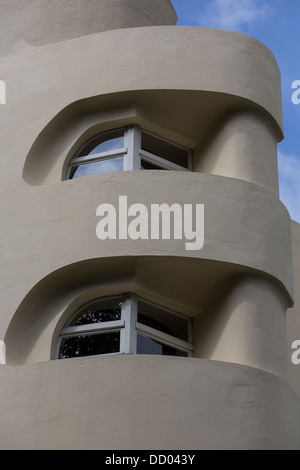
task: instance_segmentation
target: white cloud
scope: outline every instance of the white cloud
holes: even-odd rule
[[[300,223],[300,159],[294,156],[286,155],[280,152],[279,151],[278,158],[279,175],[280,189],[280,198],[287,208],[290,214],[292,219]]]
[[[270,8],[267,4],[265,0],[212,0],[201,15],[201,26],[211,27],[225,29],[236,30],[242,27],[247,27],[250,29],[259,22],[265,20],[270,12]]]

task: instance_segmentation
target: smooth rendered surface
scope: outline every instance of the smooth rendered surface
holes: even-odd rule
[[[219,450],[294,450],[299,448],[300,411],[298,398],[282,379],[258,369],[213,361],[153,356],[124,356],[70,359],[20,367],[0,367],[0,391],[1,395],[0,414],[1,423],[5,423],[0,434],[0,449],[24,449],[85,450],[92,449],[119,450],[123,449],[186,450],[204,449]]]
[[[177,17],[169,0],[88,0],[82,15],[82,1],[6,0],[0,4],[1,79],[7,83],[7,104],[0,107],[0,155],[2,167],[0,191],[1,243],[0,286],[1,304],[0,327],[1,354],[0,379],[0,449],[130,449],[134,448],[195,449],[299,449],[299,408],[300,376],[296,367],[290,367],[290,342],[299,332],[299,224],[293,224],[278,195],[277,144],[283,137],[280,72],[273,54],[257,40],[235,32],[174,26]],[[60,330],[75,309],[91,298],[130,291],[193,318],[194,358],[121,356],[55,361],[56,341]],[[86,140],[98,132],[133,124],[192,149],[194,173],[139,171],[104,174],[65,182],[66,168],[71,157]],[[127,195],[129,204],[176,203],[205,204],[205,242],[202,251],[185,251],[184,240],[109,240],[102,242],[96,238],[96,209],[101,202],[117,205],[119,195]],[[7,21],[14,13],[14,23]]]
[[[295,353],[300,349],[298,346],[296,349],[292,347],[294,341],[300,341],[300,288],[299,290],[300,282],[300,224],[294,221],[292,223],[293,256],[294,286],[295,284],[295,302],[294,307],[288,310],[287,315],[288,348],[290,371],[290,380],[293,387],[300,397],[300,364],[293,364],[292,359],[293,353]],[[297,354],[297,358],[299,360],[300,354]]]
[[[0,51],[6,53],[9,48],[22,46],[26,43],[35,46],[61,41],[110,30],[143,26],[175,24],[178,19],[170,0],[83,0],[25,0],[1,0],[0,30]]]

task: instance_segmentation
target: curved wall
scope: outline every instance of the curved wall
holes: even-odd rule
[[[128,10],[120,9],[120,2],[90,0],[86,18],[66,18],[67,3],[75,14],[79,3],[74,0],[64,3],[57,22],[58,3],[33,0],[22,14],[27,33],[20,32],[17,18],[4,43],[4,51],[14,44],[13,51],[1,60],[0,77],[8,83],[7,106],[0,108],[0,152],[3,169],[0,196],[7,203],[0,208],[0,218],[4,221],[2,239],[0,337],[6,341],[8,364],[0,368],[2,432],[0,446],[4,448],[146,448],[202,448],[294,448],[299,446],[299,402],[283,378],[287,380],[285,312],[293,304],[293,282],[290,216],[278,197],[276,144],[282,139],[283,133],[279,68],[270,50],[253,38],[229,31],[156,25],[173,24],[176,20],[170,1],[150,1],[124,0]],[[128,356],[51,361],[56,336],[70,309],[93,296],[132,291],[193,317],[195,358]],[[76,180],[60,181],[74,149],[95,132],[133,123],[194,150],[194,173],[137,171],[97,175]],[[129,204],[137,202],[149,207],[155,203],[205,204],[204,247],[199,251],[185,251],[184,240],[98,240],[96,236],[96,209],[101,202],[117,206],[119,195],[127,195]],[[119,5],[113,18],[108,8],[105,29],[124,28],[99,33],[104,27],[97,19],[98,6]],[[46,9],[53,14],[54,29],[43,21]],[[3,4],[11,12],[19,5],[18,1]],[[32,7],[48,7],[34,17]],[[140,7],[133,15],[128,15],[131,6]],[[14,405],[14,413],[7,406],[8,398]]]
[[[51,450],[146,450],[253,450],[297,450],[299,446],[300,431],[299,427],[300,417],[299,400],[283,380],[273,375],[254,368],[212,361],[179,358],[123,355],[124,356],[70,359],[20,367],[0,367],[0,417],[1,421],[0,448],[8,450],[30,450],[34,449]],[[13,410],[7,406],[8,401],[13,404]]]
[[[292,241],[293,263],[293,273],[295,289],[294,300],[295,300],[294,307],[288,310],[287,315],[288,350],[289,352],[289,363],[290,381],[293,388],[300,398],[300,373],[299,354],[299,347],[295,348],[292,348],[294,341],[300,341],[300,290],[296,287],[300,285],[300,224],[292,220]],[[293,363],[292,358],[293,354],[296,354],[296,363]]]
[[[191,173],[169,172],[133,172],[94,176],[39,188],[39,201],[35,200],[35,188],[26,187],[27,199],[32,208],[32,213],[15,242],[23,247],[23,257],[30,260],[29,275],[15,295],[7,298],[6,311],[18,309],[5,337],[9,362],[15,363],[49,361],[51,339],[57,322],[64,309],[78,296],[92,289],[105,287],[108,294],[139,289],[152,293],[149,300],[163,300],[168,306],[191,316],[217,316],[217,309],[213,306],[213,314],[209,313],[211,301],[219,299],[219,284],[235,286],[235,277],[246,273],[257,276],[257,283],[265,286],[265,294],[253,294],[253,281],[238,294],[242,305],[248,296],[258,299],[252,327],[262,331],[258,344],[273,344],[277,354],[269,353],[273,358],[273,367],[258,351],[254,359],[246,353],[244,359],[241,349],[236,348],[231,360],[261,367],[285,376],[282,366],[276,358],[282,353],[285,335],[284,314],[287,307],[292,305],[292,290],[291,253],[287,249],[291,243],[288,213],[282,204],[274,198],[272,193],[258,186],[235,179]],[[152,204],[165,202],[170,205],[179,201],[184,204],[205,204],[204,247],[200,250],[186,252],[184,240],[150,240],[110,240],[100,241],[96,235],[96,209],[99,203],[109,203],[118,208],[118,194],[128,195],[128,205],[138,202],[144,204],[150,213]],[[228,320],[228,311],[235,311],[231,304],[225,309],[226,302],[221,297],[217,308],[223,310],[222,317]],[[17,270],[20,263],[20,252],[11,257],[10,267]],[[257,343],[248,331],[247,336],[253,350],[257,349]],[[242,316],[237,310],[238,328],[244,329]],[[39,230],[32,234],[32,224],[39,218]],[[229,333],[226,344],[233,344],[236,333]],[[248,319],[252,314],[247,306],[242,310]],[[45,214],[44,209],[51,194],[51,206]],[[267,319],[273,325],[275,338],[267,326]],[[7,289],[13,282],[13,278],[6,277]],[[244,343],[245,331],[240,331],[240,341]],[[214,336],[214,332],[206,334],[208,342]],[[23,298],[28,294],[27,302],[19,306]],[[199,357],[208,357],[203,352],[199,348]],[[265,285],[261,277],[265,277],[269,280]],[[267,312],[263,321],[260,312]],[[259,327],[261,319],[266,326]],[[197,342],[196,329],[193,341]]]
[[[221,115],[236,110],[255,109],[265,116],[274,130],[271,154],[277,141],[282,140],[282,120],[280,74],[275,59],[268,49],[256,40],[238,33],[201,28],[167,27],[132,28],[101,33],[39,48],[24,47],[20,52],[18,61],[12,66],[4,61],[2,77],[10,84],[8,91],[8,104],[5,109],[6,119],[14,124],[6,132],[6,138],[2,145],[4,158],[12,152],[11,140],[17,129],[21,151],[14,156],[17,174],[23,172],[24,161],[32,146],[48,124],[66,108],[77,101],[93,97],[127,92],[168,90],[173,91],[177,90],[203,93],[190,99],[190,107],[184,110],[184,118],[180,110],[186,96],[178,94],[174,103],[179,103],[176,110],[173,103],[173,117],[169,125],[168,100],[158,113],[149,96],[141,110],[147,109],[146,121],[154,122],[157,114],[161,115],[161,132],[173,131],[195,147],[203,142],[208,132],[207,125],[219,121]],[[116,96],[103,105],[116,111],[118,101]],[[26,124],[20,133],[19,125],[15,118],[17,114],[19,121]],[[98,113],[102,110],[103,103],[99,102]],[[121,103],[127,100],[122,96]]]
[[[2,0],[1,5],[0,28],[0,50],[5,51],[20,40],[32,45],[43,45],[115,29],[146,26],[175,24],[178,18],[170,0],[84,0],[84,12],[82,0],[30,0],[30,2],[21,0]]]
[[[266,118],[257,112],[246,111],[244,110],[239,112],[229,112],[218,124],[214,123],[209,130],[206,137],[205,142],[200,144],[196,150],[194,171],[200,171],[205,173],[216,174],[228,177],[233,177],[258,184],[272,191],[278,196],[279,190],[277,156],[277,141],[274,129]]]

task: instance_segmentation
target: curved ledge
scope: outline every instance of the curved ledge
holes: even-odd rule
[[[121,355],[123,356],[77,358],[19,367],[0,366],[0,379],[3,386],[0,410],[1,420],[4,424],[0,437],[0,448],[7,449],[44,449],[111,449],[112,441],[117,449],[132,449],[133,441],[135,449],[151,449],[214,450],[218,449],[239,450],[299,450],[300,423],[300,408],[299,399],[286,381],[270,373],[250,367],[214,361],[166,357]],[[8,401],[14,403],[14,414],[7,405]],[[16,426],[15,415],[21,425]],[[149,415],[151,411],[151,426],[149,426]]]
[[[56,130],[54,121],[65,127],[71,122],[68,114],[74,105],[73,111],[87,114],[97,109],[99,119],[103,123],[104,116],[100,117],[101,112],[111,112],[110,119],[119,119],[126,106],[135,106],[135,99],[142,112],[146,111],[145,120],[152,123],[158,118],[161,122],[157,125],[175,134],[181,135],[195,146],[200,143],[207,130],[208,123],[212,124],[226,113],[237,110],[257,109],[275,129],[278,142],[283,136],[280,71],[272,53],[262,44],[254,39],[239,33],[201,28],[170,26],[131,28],[100,33],[65,42],[36,49],[18,65],[19,75],[32,77],[32,62],[36,73],[34,80],[20,90],[15,75],[15,68],[8,72],[7,79],[18,91],[18,99],[10,104],[11,113],[18,114],[20,109],[28,110],[21,145],[24,149],[31,149],[30,154],[35,150],[44,150],[44,146],[35,146],[45,138],[45,129]],[[24,179],[34,185],[42,184],[47,176],[44,169],[41,176],[29,175],[26,164]],[[52,158],[56,159],[56,144],[60,147],[59,136],[50,133],[47,138],[56,141]],[[42,85],[51,82],[51,92]],[[43,159],[40,153],[34,160]],[[91,125],[96,125],[94,114]],[[172,124],[168,130],[170,115]],[[50,165],[47,157],[44,165]]]
[[[283,133],[281,94],[281,79],[279,67],[272,53],[264,44],[249,36],[235,32],[206,28],[174,26],[147,27],[111,31],[81,38],[80,41],[70,41],[64,44],[64,48],[59,46],[45,47],[40,53],[44,63],[46,56],[54,65],[68,63],[68,68],[64,70],[64,94],[65,92],[65,83],[72,83],[73,100],[111,93],[140,90],[192,90],[222,93],[246,99],[264,108],[271,116],[278,128],[278,134]],[[62,100],[63,106],[69,105],[70,101],[66,103],[66,98]],[[87,75],[89,87],[84,87]],[[82,58],[78,65],[78,57]]]
[[[275,279],[268,277],[263,273],[227,262],[208,260],[185,259],[177,256],[129,256],[86,260],[66,266],[51,273],[34,286],[21,303],[10,323],[5,336],[5,340],[8,364],[19,364],[49,361],[59,333],[70,314],[70,308],[75,309],[87,301],[98,297],[132,292],[142,297],[191,317],[196,317],[211,307],[217,298],[250,276],[258,282],[261,276],[261,283],[268,282],[272,285],[282,299],[282,303],[287,305],[289,301],[282,285]]]
[[[4,51],[17,40],[21,39],[27,43],[36,45],[52,43],[109,30],[158,25],[174,25],[177,21],[177,16],[170,0],[112,0],[85,0],[83,5],[82,0],[31,0],[27,2],[20,0],[3,0],[0,6],[0,44]],[[11,18],[15,19],[11,23]]]
[[[75,309],[90,299],[103,296],[132,292],[144,298],[183,313],[188,316],[195,317],[211,300],[213,291],[213,298],[227,286],[231,279],[243,273],[243,268],[226,263],[222,263],[205,260],[201,262],[191,259],[185,259],[181,257],[133,256],[125,257],[110,257],[86,260],[68,265],[49,274],[31,289],[21,303],[10,323],[5,338],[7,357],[7,364],[19,364],[46,361],[50,359],[50,354],[53,348],[53,342],[67,319],[70,304]]]
[[[103,131],[132,124],[136,124],[147,130],[186,147],[193,149],[197,147],[198,151],[206,147],[208,135],[212,144],[219,138],[211,131],[218,128],[220,121],[224,122],[236,114],[240,115],[243,111],[245,115],[253,118],[262,129],[269,121],[262,108],[245,99],[222,93],[198,91],[176,90],[144,90],[132,92],[117,93],[79,100],[66,107],[52,119],[35,140],[26,158],[23,170],[23,178],[30,186],[39,186],[43,184],[58,182],[64,179],[67,164],[84,142],[94,135]],[[272,153],[272,147],[268,152],[268,158],[264,154],[261,159],[267,167],[269,164],[268,159]],[[256,153],[253,149],[253,144],[246,147],[244,152]],[[274,132],[274,147],[277,140]],[[243,159],[249,160],[247,153]],[[227,142],[223,142],[224,148]]]
[[[175,253],[185,258],[208,259],[236,264],[259,270],[276,278],[285,285],[288,292],[293,296],[292,278],[291,223],[289,215],[284,205],[269,191],[259,186],[236,179],[197,173],[150,171],[145,172],[133,171],[110,173],[72,180],[42,187],[32,209],[32,214],[27,221],[28,225],[43,221],[45,231],[53,232],[53,220],[63,240],[69,240],[68,245],[61,243],[60,248],[56,245],[54,249],[59,265],[86,259],[121,256],[171,256]],[[204,204],[205,220],[203,248],[197,251],[187,251],[184,238],[175,240],[172,234],[169,240],[140,239],[134,240],[129,237],[125,240],[114,239],[99,240],[96,235],[96,226],[100,219],[96,215],[97,206],[104,203],[113,205],[118,212],[119,202],[119,195],[127,196],[128,207],[136,203],[145,205],[150,214],[152,204]],[[45,215],[43,209],[51,196],[52,206]],[[51,237],[47,237],[48,248],[51,252]],[[60,219],[57,218],[57,207],[60,207]],[[45,255],[39,253],[41,262]],[[22,236],[26,237],[25,227]],[[78,213],[81,218],[73,217]]]

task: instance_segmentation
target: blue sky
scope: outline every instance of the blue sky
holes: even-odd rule
[[[238,31],[252,36],[263,42],[271,50],[275,56],[281,71],[283,110],[285,134],[285,139],[278,145],[278,159],[280,186],[280,197],[288,209],[292,218],[300,223],[300,105],[292,104],[292,95],[294,91],[291,84],[296,80],[300,80],[300,0],[171,0],[178,16],[178,25],[213,27]]]

